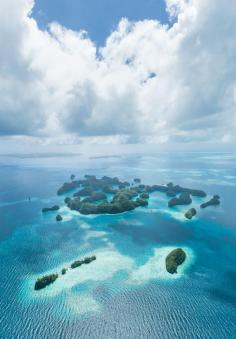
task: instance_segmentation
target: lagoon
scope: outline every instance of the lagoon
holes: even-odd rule
[[[85,154],[66,156],[0,156],[0,260],[1,272],[0,283],[2,294],[0,302],[0,338],[7,338],[159,338],[234,338],[236,334],[236,261],[235,256],[236,240],[235,209],[234,205],[236,188],[236,154],[209,154],[205,153],[159,154],[129,154],[99,157],[90,157]],[[168,196],[158,191],[150,195],[148,207],[140,207],[135,210],[115,215],[82,215],[69,209],[62,203],[64,198],[56,195],[57,189],[70,178],[71,172],[82,178],[84,174],[116,176],[125,182],[137,178],[148,184],[165,184],[171,181],[182,186],[201,189],[207,192],[207,198],[193,197],[192,205],[168,208]],[[43,290],[34,291],[34,284],[37,277],[58,272],[64,267],[69,267],[73,260],[93,255],[98,259],[92,263],[69,271]],[[186,261],[178,269],[178,274],[170,275],[165,269],[165,257],[172,249],[182,247],[187,254]],[[211,206],[204,210],[199,209],[200,204],[215,194],[219,194],[222,203],[218,206]],[[63,205],[59,212],[64,219],[57,224],[53,211],[42,215],[41,210],[46,206]],[[190,207],[198,209],[197,215],[191,220],[185,219],[184,214]]]

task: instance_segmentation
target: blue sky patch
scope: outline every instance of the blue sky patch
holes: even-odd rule
[[[165,10],[165,4],[164,0],[82,0],[72,0],[68,1],[64,0],[51,1],[45,0],[37,0],[33,12],[33,17],[37,20],[39,27],[43,29],[52,21],[56,21],[68,28],[75,30],[87,30],[89,37],[99,45],[103,45],[106,39],[109,35],[116,27],[122,17],[127,17],[129,20],[134,21],[146,19],[158,19],[161,23],[165,23],[169,20]]]

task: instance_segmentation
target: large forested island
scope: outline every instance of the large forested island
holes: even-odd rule
[[[150,195],[154,192],[161,192],[171,199],[168,202],[168,207],[172,208],[178,205],[191,205],[193,196],[203,198],[204,198],[208,195],[203,190],[197,189],[186,188],[179,185],[175,185],[171,182],[166,185],[148,185],[142,184],[140,179],[136,178],[131,182],[121,181],[116,177],[103,176],[101,179],[93,175],[85,175],[83,179],[75,180],[75,176],[71,174],[71,181],[65,183],[58,189],[57,193],[59,196],[66,195],[64,201],[68,208],[85,215],[92,214],[116,214],[134,210],[138,207],[144,207],[148,206],[148,202]],[[220,197],[216,195],[208,201],[201,204],[201,208],[220,204]],[[185,212],[185,217],[190,220],[197,213],[196,209],[191,209]],[[43,208],[42,212],[49,212],[59,210],[59,206],[57,206]],[[61,215],[57,215],[56,221],[60,221],[63,219]]]

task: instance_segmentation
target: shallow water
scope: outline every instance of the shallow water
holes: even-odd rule
[[[0,157],[0,268],[2,273],[0,277],[1,296],[0,301],[0,338],[172,338],[236,338],[236,227],[235,222],[236,154],[187,154],[178,155],[171,154],[108,156],[110,157],[64,156]],[[221,205],[200,211],[195,219],[188,221],[183,217],[186,207],[167,208],[167,196],[157,192],[151,195],[149,207],[118,215],[81,216],[63,206],[60,211],[64,221],[56,224],[54,212],[42,216],[40,208],[58,203],[62,206],[63,197],[57,197],[56,192],[59,186],[68,179],[72,172],[80,177],[86,174],[117,176],[123,181],[138,177],[146,184],[162,184],[170,181],[188,187],[203,189],[210,195],[217,193],[221,196]],[[35,292],[33,288],[36,277],[47,273],[58,272],[76,259],[94,254],[98,257],[96,261],[74,270],[69,270],[65,276],[60,276],[55,283],[43,290]],[[187,260],[179,269],[178,275],[171,275],[166,272],[164,262],[166,254],[175,247],[183,247],[187,254]],[[203,199],[194,197],[192,207],[198,207]]]

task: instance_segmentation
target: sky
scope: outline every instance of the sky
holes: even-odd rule
[[[107,37],[115,30],[121,18],[125,17],[132,21],[148,19],[160,20],[163,24],[168,22],[168,16],[165,9],[166,9],[164,0],[91,0],[69,0],[71,1],[61,0],[52,1],[44,0],[37,0],[33,10],[33,15],[41,29],[45,29],[50,22],[57,22],[66,27],[76,31],[85,30],[92,41],[93,41],[99,46],[104,45]]]
[[[57,1],[35,0],[0,0],[0,152],[9,152],[16,147],[23,152],[27,149],[40,147],[49,149],[55,146],[61,149],[66,146],[85,145],[151,145],[161,150],[213,151],[234,150],[236,143],[236,114],[235,110],[236,96],[236,0],[228,0],[227,4],[214,0],[145,0],[130,1],[102,0],[98,1],[86,0]]]

